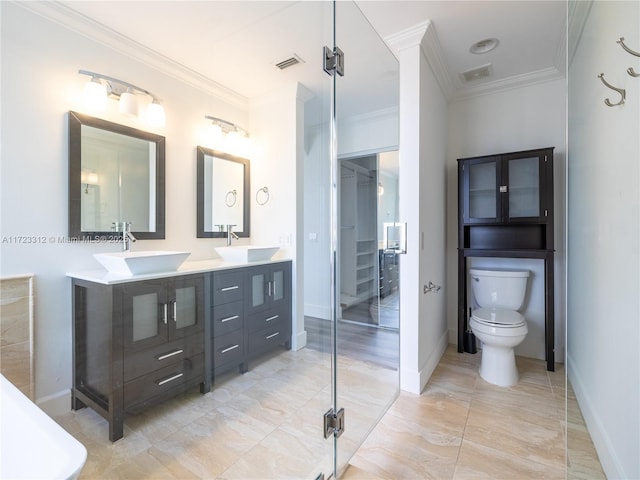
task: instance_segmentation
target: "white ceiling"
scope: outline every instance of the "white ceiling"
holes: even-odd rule
[[[332,43],[331,2],[325,1],[208,1],[74,1],[48,2],[38,8],[86,34],[120,47],[124,45],[130,51],[137,49],[169,69],[181,69],[181,76],[192,76],[194,82],[239,100],[253,98],[274,89],[283,82],[296,79],[313,91],[327,87],[328,78],[320,69],[321,47]],[[397,92],[391,92],[398,73],[394,58],[382,45],[367,22],[373,26],[381,37],[388,39],[429,20],[435,29],[441,62],[432,62],[444,92],[449,99],[563,76],[565,67],[566,1],[360,1],[356,4],[366,16],[366,21],[351,2],[337,2],[337,44],[345,53],[345,74],[342,87],[344,109],[354,113],[387,108],[397,101]],[[492,64],[492,77],[465,84],[460,80],[459,73],[488,63]],[[498,49],[483,55],[469,54],[471,43],[495,36],[500,42]],[[273,64],[294,54],[306,62],[281,72]],[[133,83],[135,79],[122,78]]]

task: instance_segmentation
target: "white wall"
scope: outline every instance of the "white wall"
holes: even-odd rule
[[[297,351],[306,344],[303,309],[304,297],[304,279],[303,262],[295,260],[304,256],[303,225],[303,189],[298,187],[303,184],[304,170],[304,101],[311,97],[306,88],[297,83],[293,83],[263,98],[251,100],[251,122],[253,150],[251,168],[251,196],[252,204],[251,227],[251,242],[260,245],[278,245],[281,249],[275,257],[294,259],[292,270],[293,297],[292,306],[292,348]],[[267,186],[269,193],[269,201],[264,205],[258,205],[254,200],[257,190]]]
[[[569,188],[568,283],[568,375],[605,472],[609,478],[640,479],[640,299],[640,269],[639,246],[640,224],[640,80],[625,74],[628,67],[640,70],[638,59],[623,51],[615,42],[622,35],[630,48],[640,51],[640,2],[599,2],[593,3],[569,71],[569,146],[568,169]],[[625,105],[611,108],[604,104],[605,97],[616,103],[621,96],[607,88],[596,78],[602,72],[609,83],[626,90],[627,98]]]
[[[33,14],[13,3],[2,2],[1,154],[2,238],[1,276],[28,273],[35,273],[35,351],[36,397],[40,403],[51,401],[51,409],[58,409],[52,404],[60,397],[64,409],[69,409],[68,394],[71,383],[71,287],[65,272],[100,268],[92,253],[118,250],[120,245],[98,244],[67,244],[56,239],[66,237],[68,232],[68,151],[67,112],[71,110],[84,111],[80,96],[87,77],[78,74],[78,69],[92,70],[129,81],[157,94],[163,99],[167,119],[165,128],[152,130],[140,121],[119,115],[114,101],[102,118],[166,136],[166,241],[137,241],[135,249],[176,249],[192,251],[191,260],[214,257],[213,247],[224,243],[223,239],[196,239],[196,146],[200,143],[205,114],[217,116],[248,127],[248,110],[218,101],[211,95],[191,87],[82,36]],[[30,244],[11,242],[17,236],[34,236],[45,239],[46,243]]]
[[[457,275],[458,213],[457,158],[524,150],[545,147],[555,147],[554,155],[555,273],[555,361],[562,363],[564,358],[565,330],[565,279],[565,239],[564,226],[565,222],[566,94],[566,82],[562,79],[475,97],[451,103],[449,107],[447,186],[447,287],[447,313],[450,343],[457,344]],[[499,266],[503,268],[526,268],[532,272],[528,288],[528,298],[523,311],[528,323],[529,333],[523,343],[516,348],[516,354],[541,359],[545,359],[544,338],[544,266],[543,261],[507,259],[473,259],[470,263],[476,266]]]
[[[447,109],[446,102],[428,62],[424,47],[431,24],[427,22],[388,40],[397,53],[400,63],[400,104],[399,201],[400,222],[407,222],[407,254],[400,256],[400,383],[401,389],[418,394],[422,391],[448,343],[444,293],[423,295],[422,286],[430,281],[443,286],[445,281],[445,260],[442,254],[445,249],[445,184]]]

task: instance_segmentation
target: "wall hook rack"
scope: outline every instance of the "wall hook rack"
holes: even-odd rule
[[[626,52],[637,57],[640,57],[640,53],[633,50],[628,47],[624,42],[624,37],[620,37],[620,38],[617,42]],[[640,77],[640,73],[636,73],[633,68],[634,67],[628,67],[627,72],[630,76],[635,77]]]
[[[615,91],[621,95],[621,100],[617,103],[612,103],[608,98],[604,100],[605,104],[610,107],[622,105],[625,103],[626,95],[626,91],[627,90],[615,87],[607,82],[604,78],[604,74],[602,73],[597,76],[599,77],[605,86]]]

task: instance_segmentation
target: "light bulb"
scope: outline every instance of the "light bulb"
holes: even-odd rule
[[[209,128],[208,137],[209,137],[209,141],[213,144],[219,142],[222,136],[222,130],[221,126],[217,123],[212,123]]]
[[[139,107],[137,97],[130,87],[126,92],[125,92],[120,95],[119,106],[119,112],[131,116],[138,116]]]
[[[148,123],[153,126],[159,127],[164,126],[166,119],[164,109],[160,103],[154,98],[151,104],[148,105],[146,115]]]
[[[107,89],[106,85],[102,84],[97,77],[92,77],[92,79],[85,84],[83,95],[85,106],[91,110],[104,111],[107,106]]]

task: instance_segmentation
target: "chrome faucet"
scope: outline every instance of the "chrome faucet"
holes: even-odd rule
[[[113,222],[113,226],[115,227],[116,233],[122,231],[123,249],[124,252],[130,252],[130,244],[137,240],[130,230],[132,223],[130,222]]]
[[[232,231],[232,227],[234,227],[237,225],[232,225],[228,224],[227,227],[227,246],[230,246],[232,242],[232,238],[236,239],[236,240],[240,238]]]

